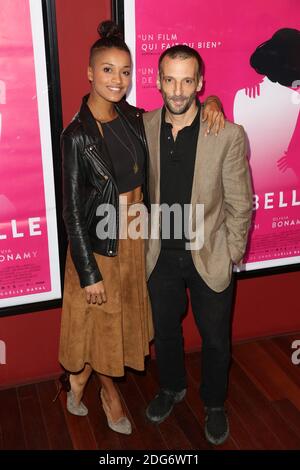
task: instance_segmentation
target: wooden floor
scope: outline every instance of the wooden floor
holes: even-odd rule
[[[158,389],[155,361],[149,361],[146,374],[128,373],[126,380],[119,381],[118,385],[130,418],[133,424],[133,432],[131,436],[123,436],[112,431],[107,427],[104,413],[99,404],[98,396],[99,386],[97,377],[92,377],[87,387],[84,401],[89,409],[88,417],[77,417],[65,412],[65,394],[61,394],[59,400],[53,404],[52,399],[56,391],[55,381],[51,381],[0,391],[0,449],[116,449],[123,450],[142,449],[146,450],[185,449],[213,449],[204,439],[203,428],[204,415],[198,392],[200,375],[200,353],[188,354],[186,362],[189,382],[187,395],[184,401],[176,406],[171,416],[159,426],[147,422],[144,412],[146,405]],[[266,449],[270,450],[293,449],[300,449],[300,367],[291,363],[292,341],[300,338],[300,333],[291,335],[239,344],[233,346],[233,361],[230,378],[229,394],[227,402],[231,431],[231,436],[225,444],[216,449]]]

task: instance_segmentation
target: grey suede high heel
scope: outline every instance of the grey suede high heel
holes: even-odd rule
[[[82,403],[82,401],[77,405],[76,405],[73,391],[71,389],[70,378],[70,374],[66,372],[59,377],[59,385],[57,393],[53,401],[54,402],[56,401],[62,390],[66,391],[67,393],[67,402],[66,406],[68,411],[72,414],[78,416],[85,416],[88,414],[88,410],[86,406]]]
[[[120,417],[115,423],[112,419],[110,409],[104,397],[103,388],[101,388],[100,393],[103,409],[106,415],[107,421],[108,426],[114,431],[122,434],[129,435],[132,433],[132,427],[130,422],[128,418],[125,416]]]
[[[66,404],[67,409],[71,414],[79,416],[85,416],[88,414],[88,410],[86,406],[80,401],[79,405],[76,405],[75,400],[74,394],[72,390],[70,390],[67,394],[67,406]]]

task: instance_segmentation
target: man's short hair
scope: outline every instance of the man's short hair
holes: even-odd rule
[[[162,61],[165,57],[169,57],[173,59],[178,58],[179,58],[183,60],[189,58],[195,58],[198,64],[198,79],[203,73],[204,63],[199,53],[194,49],[186,45],[175,45],[170,48],[166,49],[161,55],[159,59],[159,74],[161,74],[161,65]]]

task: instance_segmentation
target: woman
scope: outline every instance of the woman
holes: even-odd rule
[[[81,401],[86,383],[93,369],[99,373],[101,384],[101,399],[109,427],[117,432],[129,434],[133,431],[124,410],[112,377],[123,376],[125,365],[137,370],[144,370],[144,357],[149,354],[149,343],[154,335],[145,277],[143,238],[119,237],[119,210],[126,211],[147,198],[147,191],[144,184],[147,180],[146,145],[140,111],[123,101],[131,81],[131,55],[114,22],[106,21],[99,26],[98,31],[101,37],[91,48],[88,75],[91,86],[90,94],[84,98],[80,111],[62,134],[64,202],[63,213],[69,241],[66,264],[59,357],[60,362],[67,371],[60,379],[61,387],[67,391],[67,408],[70,413],[81,416],[87,415],[88,410]],[[126,215],[129,222],[135,217]],[[219,106],[213,105],[212,110],[216,110]]]

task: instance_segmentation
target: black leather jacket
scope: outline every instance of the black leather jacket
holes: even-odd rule
[[[81,288],[103,280],[97,264],[93,252],[106,256],[116,256],[118,247],[119,217],[119,195],[116,183],[112,164],[96,122],[86,103],[89,95],[83,98],[81,109],[63,132],[61,138],[63,165],[63,216],[68,236],[71,256],[79,276]],[[142,118],[143,111],[130,105],[125,100],[115,106],[119,116],[125,120],[141,141],[145,150],[145,183],[142,189],[146,206],[148,201],[147,180],[147,172],[148,153]],[[96,226],[100,219],[96,214],[96,210],[99,205],[108,203],[114,206],[117,216],[113,222],[113,233],[110,232],[110,238],[101,239],[96,236]]]

